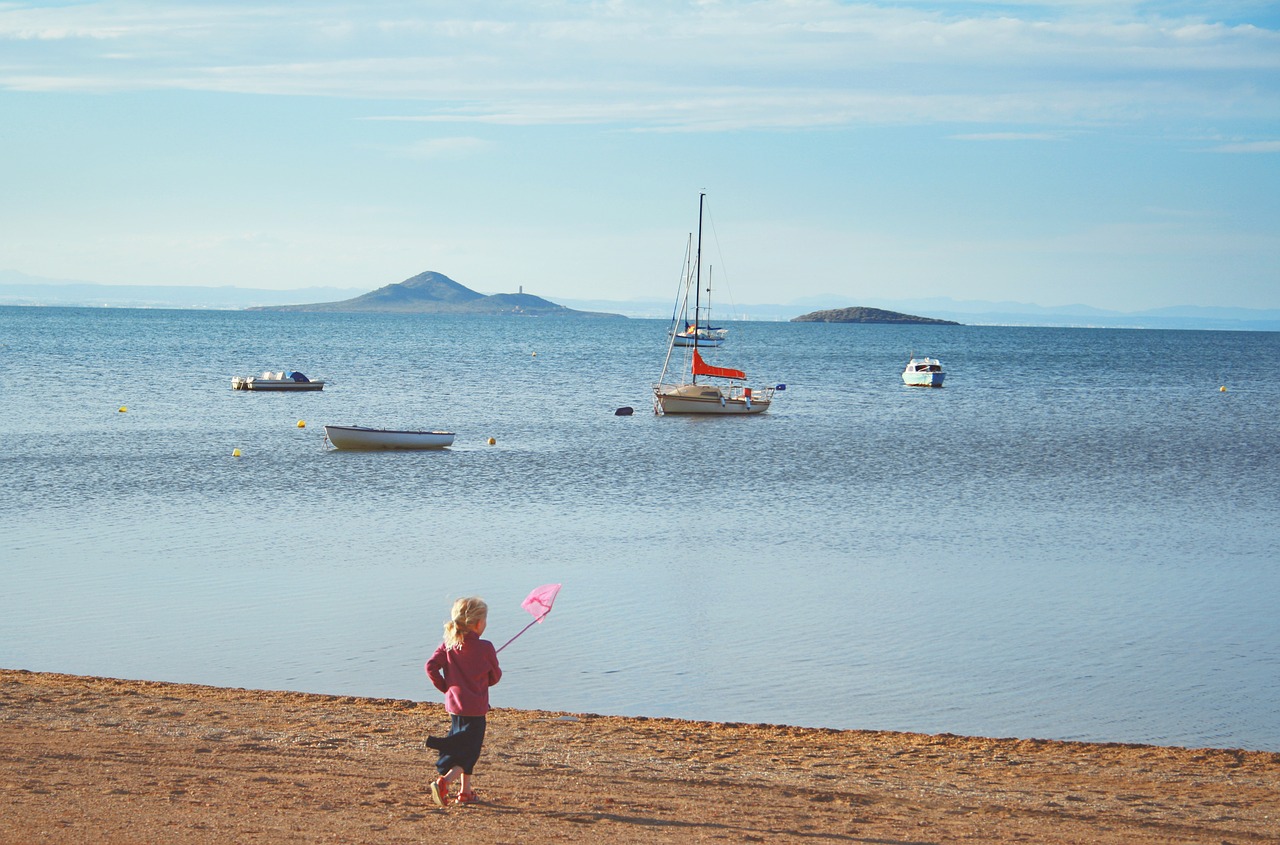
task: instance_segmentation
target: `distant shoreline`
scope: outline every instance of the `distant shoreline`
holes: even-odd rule
[[[860,295],[856,304],[843,295],[808,296],[785,303],[738,305],[716,311],[719,322],[762,321],[786,322],[813,311],[859,307],[923,315],[970,326],[1164,329],[1248,331],[1280,331],[1280,308],[1217,306],[1170,306],[1125,312],[1078,304],[1046,307],[1030,303],[963,300],[945,296],[896,299]],[[0,306],[115,307],[149,309],[244,310],[260,306],[295,306],[304,302],[323,303],[358,298],[370,292],[368,288],[317,286],[283,290],[203,285],[109,285],[88,281],[46,278],[9,270],[0,270]],[[556,297],[550,303],[573,310],[614,314],[637,319],[670,320],[672,312],[671,300],[638,298],[621,300]]]
[[[1280,332],[1280,318],[1260,320],[1199,319],[1190,317],[1162,318],[1153,317],[1101,319],[1096,318],[1056,319],[1037,318],[1033,315],[986,315],[979,313],[966,313],[962,322],[967,328],[1050,328],[1176,331]],[[162,310],[208,312],[251,312],[249,306],[211,305],[188,305],[153,303],[87,303],[81,302],[15,301],[5,295],[0,285],[0,307],[21,308],[71,308],[91,310]],[[748,313],[745,320],[729,317],[721,321],[728,323],[753,322],[790,323],[791,316],[775,316],[776,306],[764,306],[768,311],[755,316]],[[670,318],[647,312],[628,313],[628,302],[618,302],[613,304],[619,314],[628,318],[666,321]],[[593,305],[604,307],[606,303],[564,300],[580,306]],[[795,314],[793,308],[785,314]]]

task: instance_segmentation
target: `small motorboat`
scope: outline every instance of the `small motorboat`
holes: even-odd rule
[[[326,441],[335,448],[349,450],[420,450],[443,449],[453,444],[456,435],[452,432],[442,431],[419,431],[376,429],[358,426],[344,426],[324,425]]]
[[[945,376],[940,360],[929,358],[916,358],[912,356],[902,374],[904,385],[911,386],[942,387]]]
[[[266,371],[260,376],[237,376],[232,378],[232,388],[244,390],[297,391],[318,391],[323,389],[325,382],[321,380],[312,380],[299,371]]]

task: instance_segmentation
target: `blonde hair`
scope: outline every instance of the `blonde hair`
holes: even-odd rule
[[[487,617],[487,604],[478,597],[467,597],[456,600],[452,608],[451,620],[444,624],[444,642],[447,649],[457,649],[461,647],[466,634],[472,632],[479,623]]]

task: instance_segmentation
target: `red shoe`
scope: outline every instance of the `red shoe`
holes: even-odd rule
[[[465,792],[460,792],[456,799],[459,804],[471,804],[479,802],[475,791],[467,791]]]
[[[439,808],[446,808],[450,802],[448,791],[448,783],[442,775],[432,781],[430,789],[433,801]]]

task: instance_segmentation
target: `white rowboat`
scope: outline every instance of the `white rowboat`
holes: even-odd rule
[[[411,431],[376,429],[357,426],[340,426],[324,425],[325,439],[337,449],[356,450],[419,450],[442,449],[452,445],[456,436],[453,432],[439,431]]]

